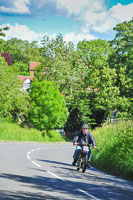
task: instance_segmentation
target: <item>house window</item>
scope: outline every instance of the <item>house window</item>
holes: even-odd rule
[[[31,84],[31,83],[30,79],[26,79],[28,80],[25,80],[23,85],[23,89],[27,89],[30,88]]]

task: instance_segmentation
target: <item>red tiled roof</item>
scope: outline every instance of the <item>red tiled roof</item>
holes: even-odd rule
[[[33,82],[34,77],[32,76],[30,76],[18,75],[18,77],[20,81],[24,81],[28,79],[32,80]]]
[[[34,71],[34,70],[37,66],[41,64],[42,63],[36,62],[30,62],[29,65],[29,71]]]

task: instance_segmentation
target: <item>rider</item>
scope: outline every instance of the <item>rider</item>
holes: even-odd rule
[[[94,136],[88,131],[88,124],[83,124],[82,128],[83,129],[79,131],[76,135],[73,140],[73,146],[76,143],[80,142],[82,143],[86,143],[88,147],[88,167],[90,167],[89,163],[91,159],[91,150],[90,146],[92,143],[92,147],[96,149],[96,145]],[[76,147],[76,149],[73,156],[74,160],[72,164],[73,165],[75,165],[78,159],[80,150],[81,150],[81,148],[78,144]]]

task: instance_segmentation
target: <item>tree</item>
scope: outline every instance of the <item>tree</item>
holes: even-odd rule
[[[2,31],[5,31],[9,29],[9,27],[3,27],[5,28],[0,28],[0,36],[5,37],[5,33]]]
[[[0,117],[1,117],[9,121],[11,121],[18,122],[21,118],[21,121],[23,121],[25,116],[29,115],[28,114],[29,104],[29,98],[27,93],[21,90],[20,85],[19,79],[18,78],[14,73],[13,69],[7,65],[7,64],[4,60],[4,58],[0,57]]]
[[[113,51],[111,56],[110,57],[110,66],[111,68],[115,68],[117,73],[117,84],[120,89],[120,95],[129,98],[131,98],[133,93],[133,84],[132,80],[133,76],[133,36],[133,20],[130,20],[132,21],[122,23],[117,25],[116,26],[114,29],[116,31],[116,35],[114,39],[113,41],[112,39],[112,46],[114,51]]]
[[[128,106],[128,103],[126,103],[126,99],[121,97],[120,98],[120,93],[118,85],[116,84],[117,80],[117,76],[116,69],[110,69],[109,64],[109,57],[111,54],[113,50],[110,45],[110,42],[103,40],[98,39],[98,40],[89,41],[85,41],[79,42],[77,47],[79,52],[79,56],[88,67],[88,73],[86,74],[84,87],[88,88],[88,97],[90,101],[89,106],[91,110],[90,114],[91,112],[90,118],[94,119],[95,122],[100,125],[111,113],[114,110],[118,110],[119,106],[124,104],[123,109],[127,110]]]
[[[86,92],[85,92],[87,88],[84,88],[84,78],[88,69],[84,63],[77,56],[72,43],[66,43],[61,35],[60,35],[50,41],[48,37],[44,37],[44,39],[42,43],[41,54],[43,60],[42,62],[43,64],[37,68],[36,74],[37,78],[41,81],[41,80],[54,81],[57,86],[59,87],[60,93],[64,95],[67,106],[70,112],[70,118],[77,118],[75,126],[77,127],[86,117],[87,122],[88,120],[88,108],[85,106],[83,106],[83,101],[87,106],[87,103],[88,99],[83,100],[83,95],[84,97]],[[68,120],[67,124],[71,125],[72,120]]]
[[[5,61],[7,62],[9,66],[12,65],[12,58],[10,54],[10,53],[5,52],[0,55],[3,57],[5,57]]]
[[[68,115],[68,111],[65,104],[64,98],[60,93],[54,82],[46,81],[45,80],[40,82],[36,79],[32,84],[30,95],[31,100],[30,111],[30,119],[34,126],[36,128],[40,130],[46,129],[46,130],[50,129],[59,128],[63,127],[67,119]]]
[[[11,39],[7,41],[7,45],[5,46],[4,51],[6,52],[8,51],[11,55],[13,59],[13,64],[16,63],[24,63],[28,64],[30,61],[34,61],[38,62],[40,60],[40,56],[39,47],[37,46],[37,42],[33,41],[32,43],[27,42],[29,41],[24,41],[20,39],[14,38]]]
[[[3,53],[4,52],[4,48],[7,42],[2,39],[0,39],[0,53]],[[0,35],[1,37],[5,37],[5,33],[2,31],[5,31],[9,29],[9,27],[3,27],[5,28],[0,28]]]
[[[117,74],[117,80],[116,84],[119,88],[120,92],[120,97],[124,99],[125,99],[126,105],[126,109],[125,111],[125,106],[121,106],[125,104],[123,104],[119,106],[119,110],[124,117],[132,117],[132,108],[133,88],[133,63],[133,19],[130,21],[121,23],[121,24],[116,25],[116,26],[114,29],[116,32],[115,38],[111,42],[113,49],[113,51],[111,55],[110,56],[109,62],[110,66],[111,69],[115,69]]]
[[[36,41],[34,41],[30,43],[28,41],[24,41],[16,38],[12,38],[6,42],[2,40],[1,43],[2,50],[1,48],[0,51],[3,52],[9,52],[11,56],[13,61],[12,63],[12,67],[17,74],[20,75],[29,75],[29,71],[28,66],[29,68],[29,63],[30,61],[34,62],[39,62],[41,58],[40,55],[40,50],[38,46]]]

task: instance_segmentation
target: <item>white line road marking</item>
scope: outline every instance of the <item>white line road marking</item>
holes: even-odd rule
[[[51,172],[47,170],[48,173],[63,181],[66,182],[66,180],[62,178]]]
[[[30,156],[27,156],[28,159],[31,160]]]
[[[33,161],[31,161],[32,163],[36,165],[36,166],[41,168],[43,166],[41,166],[35,162]]]
[[[40,148],[36,148],[38,149],[33,149],[28,152],[27,154],[27,158],[30,160],[31,160],[31,162],[38,167],[41,168],[42,166],[33,161],[31,159],[30,156],[29,156],[31,152],[35,151],[36,150],[40,150],[42,149]],[[94,196],[83,190],[77,188],[77,192],[78,191],[86,195],[87,196],[92,198],[96,200],[100,200],[100,199]],[[46,169],[47,173],[48,173],[53,176],[65,182],[66,182],[68,181],[64,179],[51,172],[47,170]],[[52,150],[56,148],[42,148],[43,149],[47,149],[45,150],[50,149]]]
[[[96,200],[100,200],[101,199],[97,198],[94,196],[90,194],[83,190],[79,189],[76,189],[79,191],[92,198]]]

